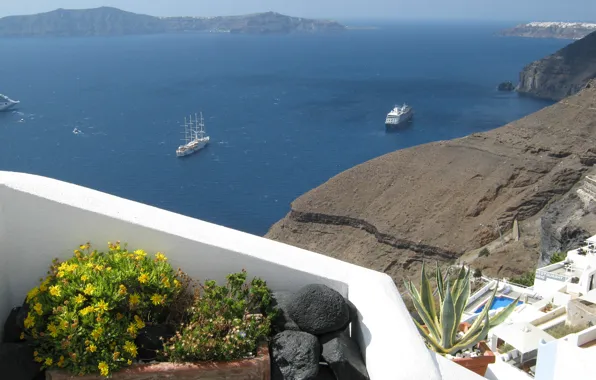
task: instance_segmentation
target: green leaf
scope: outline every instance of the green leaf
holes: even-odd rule
[[[444,298],[445,293],[444,284],[442,273],[439,266],[437,260],[436,265],[436,270],[435,277],[436,275],[437,288],[439,295],[439,301],[440,305],[442,305]]]
[[[424,262],[422,266],[421,281],[421,293],[420,295],[422,304],[429,315],[436,323],[438,323],[436,309],[434,300],[429,280],[426,274]]]
[[[409,295],[418,314],[425,324],[428,329],[430,334],[438,339],[440,336],[439,326],[438,325],[433,318],[431,318],[421,301],[418,291],[414,285],[410,282],[406,282],[406,289]]]
[[[468,332],[460,342],[452,347],[448,353],[453,355],[454,354],[461,350],[474,346],[479,342],[484,339],[490,329],[489,323],[488,312],[484,317],[484,321],[481,321],[483,328],[475,333],[472,332],[472,330],[468,330]]]
[[[466,282],[464,281],[462,289],[456,300],[455,305],[455,319],[458,325],[459,325],[470,296],[470,282],[468,277]],[[457,333],[457,328],[453,334],[453,341],[455,342],[456,337]]]
[[[449,284],[448,283],[446,291],[446,297],[441,309],[441,324],[442,330],[441,343],[442,347],[446,349],[451,347],[453,343],[453,335],[454,337],[453,329],[457,330],[458,325],[455,319],[455,308]]]

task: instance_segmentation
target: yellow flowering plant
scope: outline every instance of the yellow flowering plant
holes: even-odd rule
[[[142,250],[129,251],[118,243],[108,243],[109,249],[106,253],[92,250],[89,242],[74,250],[74,257],[62,262],[54,260],[45,279],[28,293],[26,301],[28,313],[24,323],[27,337],[35,347],[34,359],[45,368],[62,368],[74,374],[98,373],[107,377],[114,371],[131,364],[137,356],[137,347],[134,342],[140,330],[150,323],[162,323],[168,318],[171,303],[179,296],[181,286],[176,273],[161,252],[152,257]]]

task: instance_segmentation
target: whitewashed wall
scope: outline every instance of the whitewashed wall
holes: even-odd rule
[[[0,291],[0,318],[4,319],[12,306],[20,304],[28,291],[46,271],[53,257],[67,258],[79,244],[89,241],[100,249],[110,241],[120,240],[128,242],[130,248],[141,248],[153,253],[159,251],[165,252],[174,267],[181,267],[190,275],[201,280],[208,279],[223,280],[226,274],[246,269],[250,276],[259,276],[266,280],[273,290],[296,290],[309,283],[321,283],[329,285],[349,297],[359,310],[359,322],[353,329],[362,348],[372,380],[394,379],[398,380],[479,379],[480,377],[447,360],[428,351],[419,335],[391,278],[386,275],[297,248],[88,189],[43,177],[0,171],[0,285],[5,284]],[[5,224],[5,232],[2,236],[2,220]]]

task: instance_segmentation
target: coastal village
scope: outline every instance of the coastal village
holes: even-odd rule
[[[289,213],[261,237],[49,177],[0,170],[0,380],[96,380],[227,379],[268,380],[538,380],[596,379],[592,363],[596,355],[596,52],[596,24],[536,22],[505,31],[505,35],[578,39],[567,47],[522,69],[516,92],[558,102],[499,129],[395,151],[349,169],[293,201]],[[227,30],[250,34],[318,29],[345,30],[340,24],[302,19],[286,20],[284,16],[273,12],[249,17],[274,24],[271,30],[233,19],[175,18],[176,29]],[[149,18],[152,34],[165,30],[163,19]],[[105,15],[115,9],[103,8],[93,14]],[[76,24],[81,36],[88,32],[83,24]],[[567,76],[548,77],[554,70]]]

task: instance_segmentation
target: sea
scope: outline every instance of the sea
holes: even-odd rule
[[[495,33],[511,24],[402,22],[378,24],[376,29],[350,30],[342,34],[318,35],[260,36],[211,33],[114,37],[0,39],[0,92],[22,102],[17,110],[0,114],[0,170],[31,173],[59,179],[261,236],[290,210],[292,200],[345,170],[386,153],[434,141],[450,139],[499,127],[552,104],[546,101],[495,91],[500,81],[517,81],[519,71],[527,64],[565,46],[569,41],[497,37]],[[180,142],[184,117],[203,112],[211,144],[199,153],[185,158],[176,158],[175,151]],[[394,105],[406,102],[414,107],[415,117],[410,127],[394,133],[385,132],[384,118]]]

